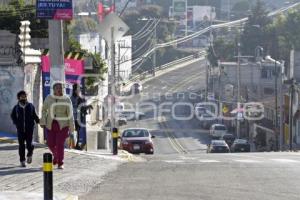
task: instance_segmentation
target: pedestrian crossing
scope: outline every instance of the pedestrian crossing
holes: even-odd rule
[[[238,154],[227,156],[229,155],[219,155],[215,156],[206,154],[208,155],[201,155],[203,156],[198,155],[194,156],[180,156],[176,158],[169,159],[166,157],[162,160],[163,162],[171,164],[288,164],[295,164],[299,165],[300,163],[300,154],[299,154],[289,155],[291,154],[283,155],[282,154],[275,156],[277,155],[273,154],[270,156],[265,154],[261,156],[252,155],[248,154]]]

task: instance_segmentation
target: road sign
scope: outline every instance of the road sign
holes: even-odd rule
[[[228,107],[226,106],[224,106],[222,110],[224,114],[225,113],[228,113],[229,111]]]
[[[36,14],[37,18],[42,19],[48,19],[53,20],[51,19],[58,20],[71,20],[73,17],[73,11],[72,0],[37,0],[36,3]]]
[[[187,10],[187,0],[173,0],[173,10],[174,16],[181,16],[186,14]]]

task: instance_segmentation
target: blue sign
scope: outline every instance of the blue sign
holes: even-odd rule
[[[36,17],[40,19],[45,19],[64,20],[71,20],[73,17],[73,11],[72,0],[37,0],[36,5]]]

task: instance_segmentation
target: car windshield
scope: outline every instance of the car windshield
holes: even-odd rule
[[[217,130],[221,130],[219,131],[223,130],[222,131],[224,130],[225,132],[226,128],[225,126],[215,126],[214,129]]]
[[[238,139],[234,141],[235,143],[240,144],[247,144],[249,142],[247,141],[248,140]]]
[[[235,137],[234,136],[230,134],[231,135],[227,134],[229,135],[225,135],[224,134],[223,139],[234,139]]]
[[[212,141],[212,145],[215,146],[222,146],[226,145],[226,142],[223,140],[214,140],[216,141]]]
[[[122,136],[126,138],[133,137],[149,137],[149,132],[146,130],[127,130],[123,132]]]

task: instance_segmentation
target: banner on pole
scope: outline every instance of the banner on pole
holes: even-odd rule
[[[72,0],[37,0],[36,3],[36,17],[40,19],[59,20],[71,20],[73,17],[73,9]]]

